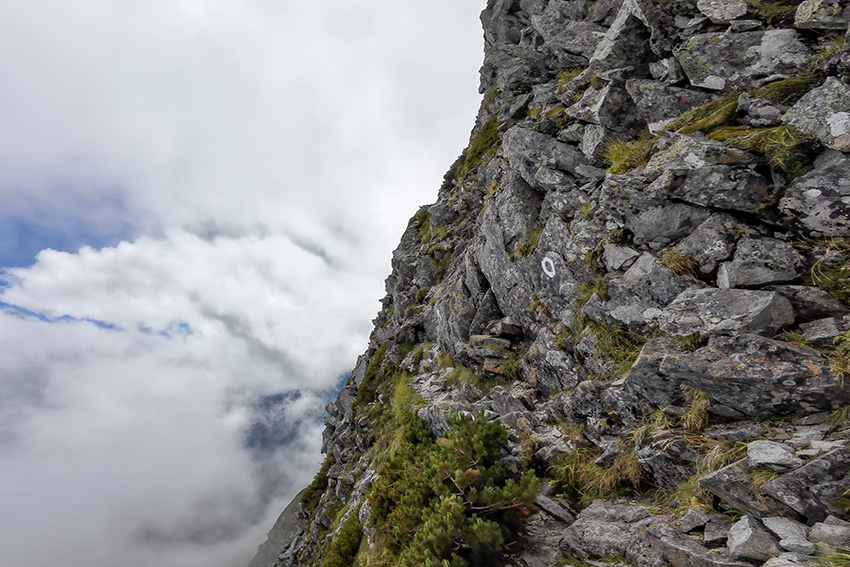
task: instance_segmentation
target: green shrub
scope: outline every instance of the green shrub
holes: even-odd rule
[[[322,495],[328,486],[328,478],[327,474],[330,468],[335,462],[333,455],[328,455],[320,469],[309,486],[301,493],[300,501],[308,510],[312,511],[317,507]]]
[[[516,482],[497,460],[507,445],[507,432],[501,425],[488,421],[480,414],[475,417],[459,415],[450,420],[451,429],[445,438],[434,441],[427,424],[413,415],[401,431],[399,441],[379,469],[379,477],[374,486],[371,503],[376,536],[387,552],[397,557],[401,567],[419,567],[424,565],[460,567],[489,565],[506,539],[516,532],[520,515],[527,512],[536,497],[538,482],[532,471],[526,472]]]
[[[462,154],[456,172],[459,179],[465,178],[468,173],[474,169],[482,165],[493,151],[499,139],[498,133],[501,123],[496,117],[492,117],[479,128],[474,134],[469,145]]]
[[[363,530],[358,518],[357,510],[353,510],[349,515],[338,532],[332,539],[322,563],[322,567],[352,567],[355,556],[360,548],[363,535]]]

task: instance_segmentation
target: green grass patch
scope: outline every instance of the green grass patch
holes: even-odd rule
[[[625,490],[633,493],[639,488],[642,477],[641,469],[636,455],[631,447],[624,448],[623,452],[614,457],[609,465],[605,466],[595,464],[600,455],[598,448],[584,446],[559,456],[556,463],[548,469],[548,474],[565,494],[575,500],[583,507],[590,505],[594,500],[615,498]]]
[[[709,102],[689,110],[679,116],[665,126],[663,130],[684,134],[688,134],[721,126],[734,124],[735,115],[738,103],[738,93],[733,93],[717,100]]]
[[[768,100],[772,102],[788,106],[792,105],[799,100],[802,96],[813,88],[818,85],[818,79],[810,75],[790,78],[772,82],[751,91],[754,96]]]
[[[608,171],[611,173],[621,175],[636,168],[644,165],[648,162],[651,151],[659,137],[649,134],[646,130],[635,140],[629,142],[625,142],[621,140],[614,140],[605,147],[604,154],[604,158],[609,166]]]
[[[563,70],[557,75],[556,82],[559,87],[564,87],[575,78],[585,70],[580,67],[572,67]]]
[[[771,168],[782,171],[792,178],[798,177],[810,171],[812,162],[806,151],[809,140],[806,136],[790,126],[785,125],[769,128],[754,128],[746,126],[729,126],[716,128],[707,134],[710,139],[721,141],[730,146],[743,150],[761,154],[766,157]]]
[[[304,505],[307,510],[311,511],[315,510],[324,492],[328,486],[328,472],[330,468],[335,462],[333,455],[328,455],[310,485],[305,489],[300,498],[300,502]]]
[[[812,266],[804,281],[808,285],[814,285],[826,291],[836,299],[846,305],[850,305],[850,238],[834,238],[823,242],[826,251]]]
[[[541,225],[530,230],[524,235],[523,239],[516,244],[516,253],[522,256],[527,256],[533,253],[537,249],[541,235],[543,231],[544,227]]]
[[[660,259],[660,263],[678,275],[688,276],[695,278],[699,277],[699,263],[688,256],[670,250],[666,250],[662,255]]]
[[[791,24],[798,5],[803,1],[801,0],[747,0],[757,14],[769,24],[774,25],[786,23]]]
[[[465,178],[469,172],[483,165],[488,158],[494,153],[499,140],[499,129],[502,123],[496,117],[492,117],[479,128],[473,135],[469,145],[464,151],[457,168],[457,177],[461,179]]]

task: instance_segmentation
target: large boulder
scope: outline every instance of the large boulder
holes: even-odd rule
[[[795,16],[794,25],[799,28],[808,29],[837,30],[846,30],[850,21],[850,4],[841,0],[805,0],[798,6]]]
[[[850,448],[841,448],[830,452],[795,471],[784,475],[764,485],[761,491],[786,505],[812,522],[822,522],[831,515],[846,519],[850,518],[848,491],[850,491]]]
[[[738,242],[734,258],[732,262],[722,264],[718,273],[718,284],[721,288],[754,287],[768,284],[789,283],[801,279],[801,273],[806,263],[802,255],[789,243],[770,238],[744,238]]]
[[[791,221],[800,223],[807,229],[817,235],[830,236],[850,236],[850,159],[836,150],[825,153],[816,160],[814,170],[794,180],[788,188],[780,202],[780,208]]]
[[[850,402],[850,389],[844,387],[829,369],[828,363],[817,350],[751,334],[742,334],[734,336],[713,336],[708,345],[692,353],[665,357],[660,366],[660,372],[706,393],[712,401],[711,412],[732,417],[750,417],[804,414],[832,410]]]
[[[544,134],[516,125],[505,133],[502,144],[502,151],[513,169],[531,186],[544,191],[548,189],[545,182],[546,177],[545,170],[556,170],[579,176],[587,172],[588,163],[583,154],[575,148]],[[537,178],[543,174],[543,182]]]
[[[728,537],[727,545],[731,553],[735,556],[756,561],[764,561],[779,555],[781,551],[774,536],[757,520],[749,516],[745,516],[731,527]]]
[[[850,152],[850,87],[835,77],[828,77],[823,85],[810,91],[799,100],[783,117],[783,121],[804,133],[817,138],[822,144],[828,148],[845,152]]]
[[[767,201],[770,189],[767,180],[761,175],[746,167],[733,167],[725,165],[715,165],[698,168],[690,171],[681,185],[674,189],[673,194],[681,200],[700,206],[750,213],[756,213]]]
[[[717,333],[746,332],[772,336],[777,330],[794,322],[794,313],[789,301],[776,292],[750,290],[706,288],[686,290],[664,309],[660,316],[659,325],[663,331],[677,336],[702,335]]]
[[[626,89],[633,100],[638,111],[651,130],[662,126],[672,119],[693,108],[712,100],[712,95],[696,90],[670,86],[663,82],[645,79],[631,79],[626,82]]]
[[[639,567],[664,567],[665,562],[662,550],[656,538],[646,532],[649,527],[663,520],[663,516],[654,517],[651,511],[646,507],[597,500],[578,515],[575,522],[564,531],[560,546],[562,550],[578,558],[584,559],[590,557],[600,558],[615,554],[631,561]]]
[[[703,477],[698,480],[700,488],[707,490],[715,496],[728,508],[741,511],[756,517],[785,516],[794,515],[793,511],[785,505],[770,498],[765,498],[755,494],[752,487],[754,470],[749,466],[747,460],[743,459],[720,469]]]
[[[807,65],[812,54],[811,50],[804,44],[796,31],[785,29],[763,31],[752,31],[737,33],[710,33],[698,35],[690,39],[676,55],[692,85],[715,90],[747,89],[774,80],[797,76]]]

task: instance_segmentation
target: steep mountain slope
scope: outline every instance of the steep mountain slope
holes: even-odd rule
[[[490,0],[483,14],[486,59],[480,75],[483,100],[469,146],[447,174],[436,203],[419,209],[402,237],[368,349],[327,414],[324,448],[328,458],[312,485],[285,511],[250,566],[506,565],[527,566],[616,564],[661,567],[825,564],[850,543],[850,389],[844,381],[850,373],[850,55],[844,44],[850,13],[846,0]]]

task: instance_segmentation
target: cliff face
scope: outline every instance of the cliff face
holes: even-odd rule
[[[644,567],[799,565],[850,546],[850,389],[844,381],[850,374],[850,55],[844,43],[850,9],[844,0],[492,0],[482,14],[486,54],[480,86],[484,98],[468,148],[447,173],[436,203],[419,209],[401,238],[370,344],[326,417],[325,464],[312,485],[285,511],[249,567],[367,565],[514,566],[593,565],[595,560]]]

